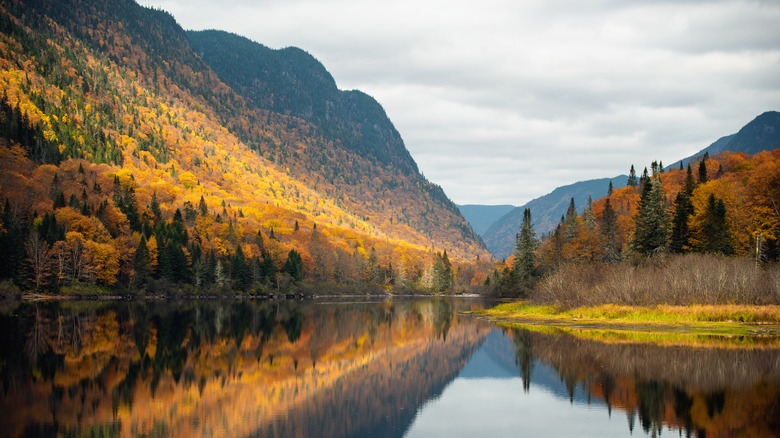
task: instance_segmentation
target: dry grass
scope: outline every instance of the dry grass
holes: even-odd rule
[[[572,264],[565,266],[541,280],[529,298],[534,303],[549,304],[564,308],[610,304],[636,306],[673,305],[677,306],[741,304],[752,305],[780,304],[780,266],[776,264],[764,267],[747,258],[731,258],[697,254],[670,256],[650,260],[637,266],[627,262],[612,265],[602,264]]]

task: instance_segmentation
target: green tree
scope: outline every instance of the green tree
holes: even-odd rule
[[[669,220],[665,202],[665,198],[660,178],[648,178],[644,184],[640,199],[637,213],[634,218],[635,222],[635,233],[633,245],[634,250],[643,255],[651,255],[658,252],[664,252],[667,248],[669,233]]]
[[[234,286],[234,289],[241,291],[247,290],[251,285],[251,273],[241,246],[237,244],[235,252],[232,258]]]
[[[523,220],[520,233],[516,236],[515,251],[515,259],[512,272],[517,281],[524,281],[534,276],[536,263],[535,254],[538,244],[532,222],[530,207],[523,210]]]
[[[620,260],[621,244],[618,237],[617,214],[611,204],[610,198],[606,198],[605,205],[601,220],[599,224],[600,228],[599,230],[604,241],[604,261],[613,262]]]
[[[705,154],[699,164],[698,171],[698,175],[699,183],[702,184],[707,182],[708,180],[708,175],[707,171],[706,162],[709,156],[705,152]]]
[[[638,185],[638,181],[635,169],[633,164],[632,163],[629,173],[627,183],[628,186],[635,187]]]
[[[725,205],[722,199],[717,199],[714,194],[710,194],[703,215],[703,222],[698,237],[699,243],[697,247],[698,251],[706,253],[724,254],[727,255],[734,253],[733,245],[726,219],[727,214]]]
[[[134,286],[139,287],[148,284],[151,278],[151,260],[145,235],[142,234],[134,256],[133,265],[135,273],[135,276],[133,280]]]
[[[291,278],[295,281],[301,281],[304,277],[304,271],[302,259],[300,253],[293,249],[291,249],[288,254],[288,257],[283,268],[282,267],[282,272],[289,274]]]

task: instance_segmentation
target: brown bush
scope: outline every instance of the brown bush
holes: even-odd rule
[[[780,265],[761,266],[748,258],[734,258],[697,254],[653,258],[636,265],[629,262],[614,264],[587,263],[566,265],[541,280],[529,298],[534,302],[556,304],[568,307],[603,304],[648,305],[664,304],[677,305],[704,304],[780,304]]]

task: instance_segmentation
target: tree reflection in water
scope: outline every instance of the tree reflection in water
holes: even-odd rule
[[[457,312],[480,306],[476,301],[431,300],[326,305],[283,301],[180,302],[176,303],[67,303],[23,304],[0,314],[0,406],[0,431],[11,436],[92,435],[223,436],[246,435],[271,436],[396,436],[404,432],[421,403],[438,395],[459,371],[491,328],[465,320]]]
[[[780,351],[772,348],[755,348],[663,346],[634,343],[609,343],[581,339],[566,333],[540,333],[522,329],[508,329],[508,334],[514,341],[518,366],[526,389],[536,361],[548,363],[557,371],[569,392],[570,401],[574,401],[576,387],[581,387],[589,397],[595,397],[607,403],[609,416],[615,407],[627,413],[629,429],[633,432],[637,417],[644,432],[654,436],[659,435],[664,424],[689,436],[780,436]]]

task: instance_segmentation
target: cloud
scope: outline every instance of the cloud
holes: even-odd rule
[[[240,34],[271,47],[298,46],[318,57],[342,89],[359,89],[378,99],[396,126],[422,171],[457,203],[523,203],[574,181],[623,174],[632,163],[641,169],[655,159],[670,163],[699,150],[722,136],[731,134],[763,111],[780,109],[780,16],[780,3],[764,1],[640,1],[588,0],[574,3],[561,0],[485,0],[480,2],[435,0],[356,1],[270,0],[259,2],[247,0],[148,0],[143,3],[169,10],[186,29],[218,28]]]

